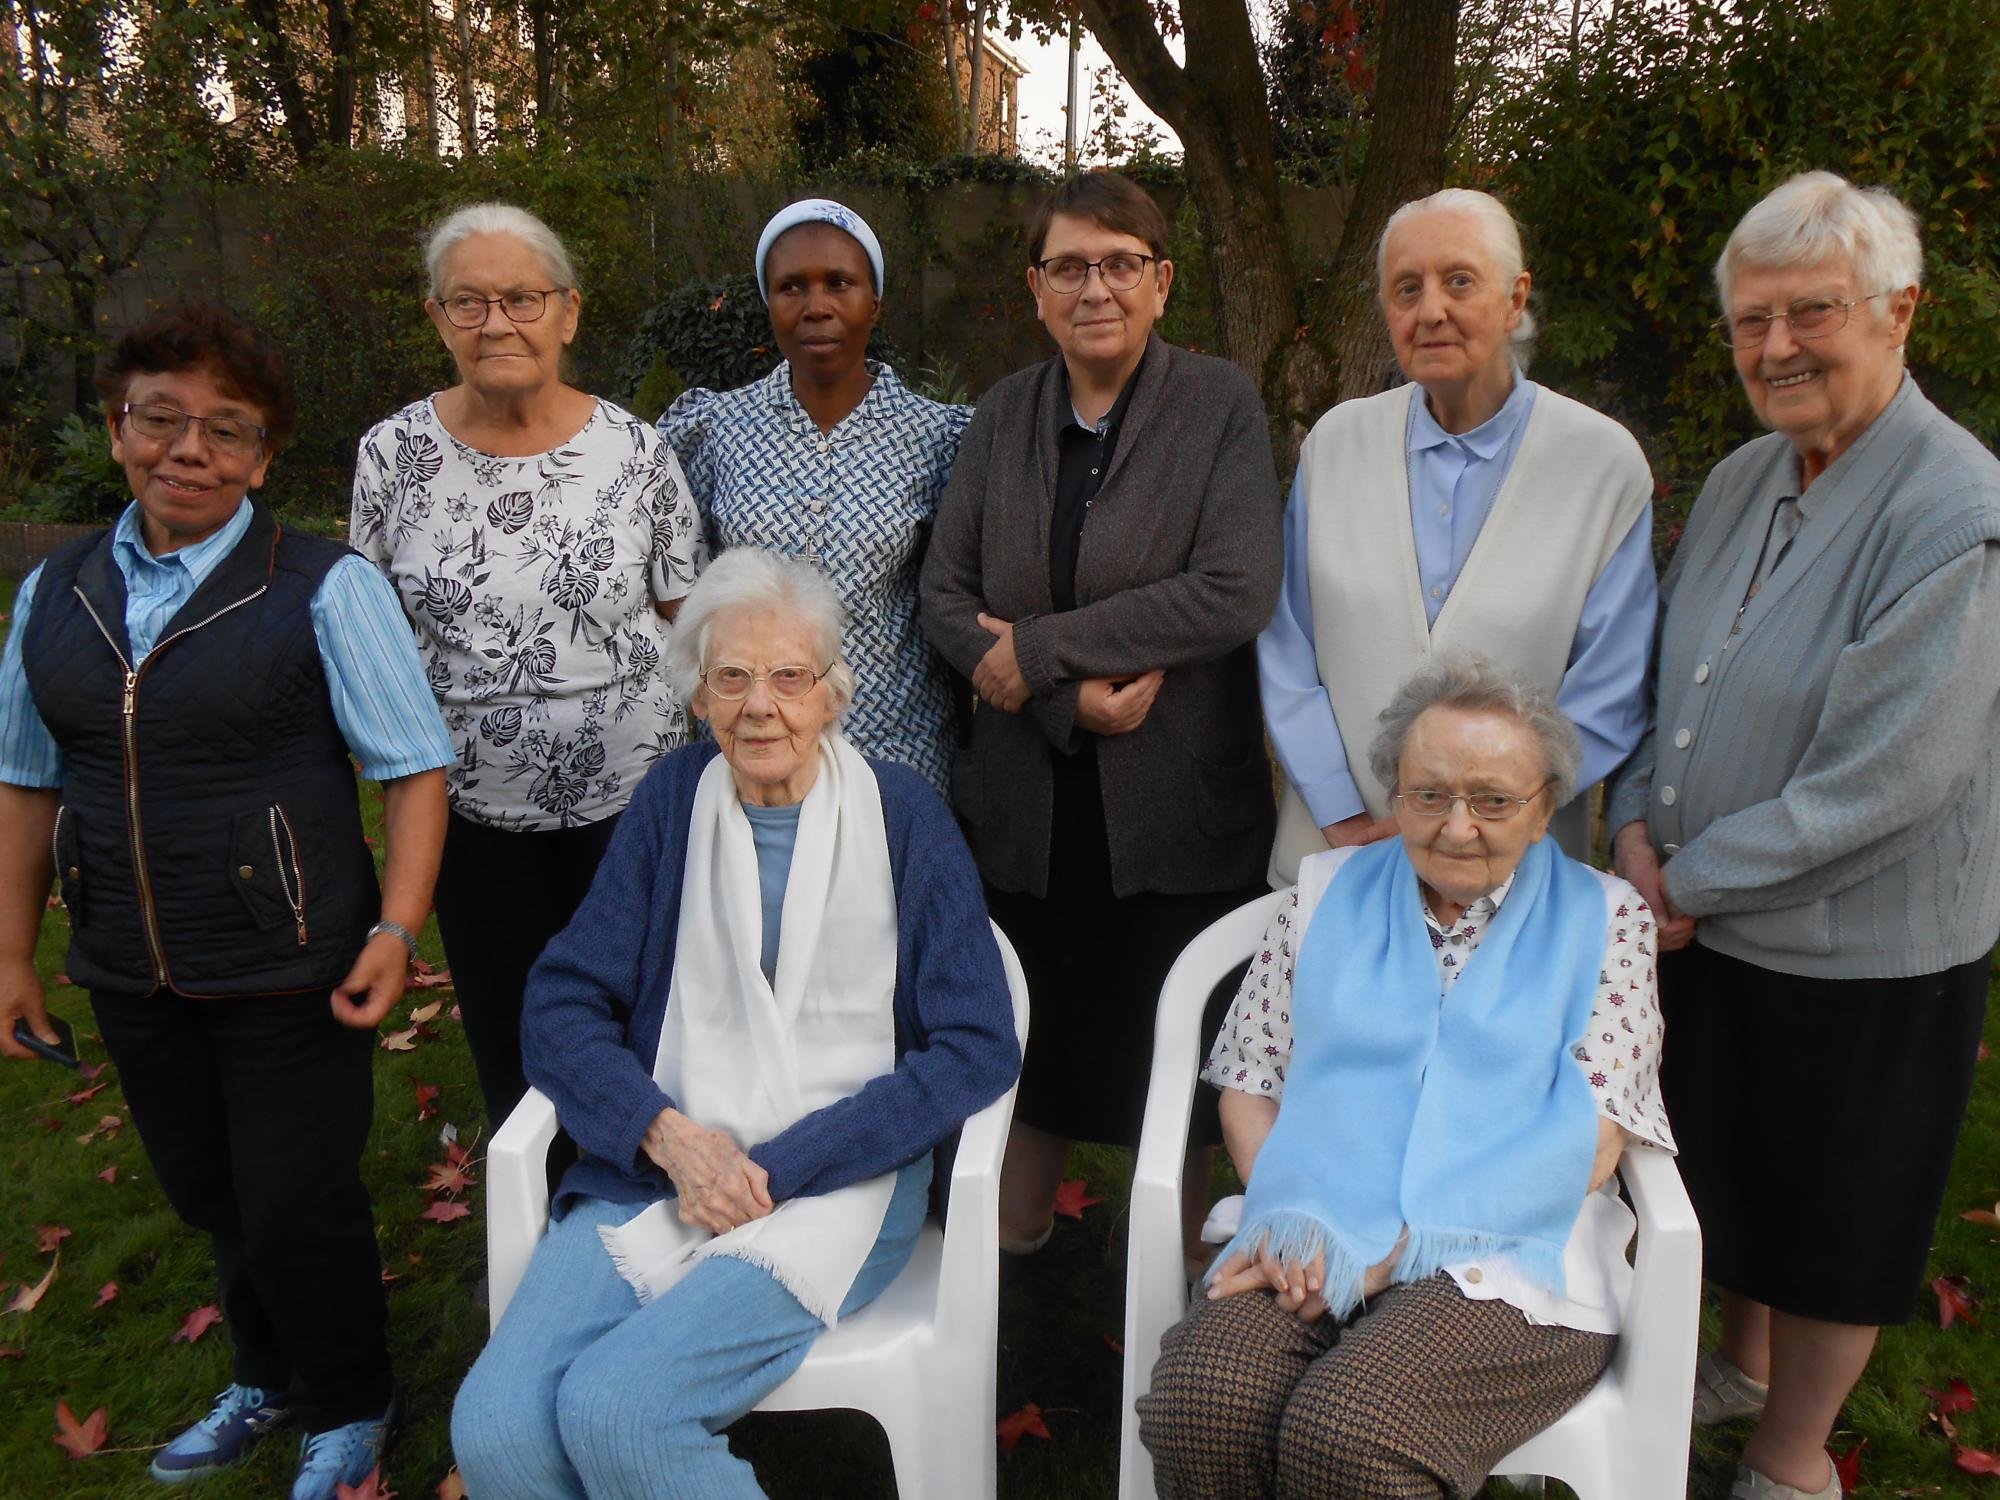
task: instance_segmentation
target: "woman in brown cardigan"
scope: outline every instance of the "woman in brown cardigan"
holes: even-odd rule
[[[940,507],[922,579],[923,623],[933,643],[978,691],[970,738],[953,767],[953,799],[985,878],[989,909],[1021,954],[1035,1010],[1000,1192],[1002,1244],[1023,1253],[1045,1242],[1072,1140],[1134,1145],[1144,1108],[1157,991],[1179,949],[1213,919],[1265,891],[1263,855],[1275,821],[1256,680],[1255,638],[1274,610],[1282,567],[1281,506],[1259,394],[1236,366],[1165,343],[1152,332],[1173,283],[1163,214],[1139,187],[1099,172],[1062,184],[1042,207],[1030,232],[1028,284],[1059,356],[1000,381],[979,403]],[[1192,1126],[1189,1248],[1196,1247],[1208,1152],[1220,1135],[1211,1101]]]

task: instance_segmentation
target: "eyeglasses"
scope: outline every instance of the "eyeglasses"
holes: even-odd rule
[[[709,668],[702,675],[702,682],[711,697],[724,701],[740,701],[749,695],[758,680],[766,681],[773,696],[781,701],[796,701],[806,696],[831,670],[831,666],[819,672],[801,665],[778,666],[765,673],[757,673],[741,666],[724,664]]]
[[[448,320],[456,327],[469,330],[482,327],[488,320],[490,307],[498,305],[509,320],[516,324],[532,323],[542,317],[548,297],[569,290],[559,287],[546,289],[518,289],[489,299],[468,293],[460,293],[438,300]]]
[[[124,430],[155,442],[168,443],[176,441],[192,422],[200,424],[206,443],[217,453],[228,455],[246,454],[258,448],[267,435],[267,429],[235,416],[202,417],[165,405],[124,403],[118,408]]]
[[[1420,817],[1434,819],[1446,817],[1455,803],[1463,802],[1472,817],[1484,822],[1500,822],[1510,820],[1551,786],[1551,780],[1527,797],[1516,797],[1500,791],[1482,791],[1460,794],[1452,794],[1436,788],[1417,788],[1397,791],[1394,796],[1407,810]]]
[[[1827,337],[1847,325],[1854,307],[1891,293],[1882,291],[1857,299],[1817,298],[1801,299],[1781,313],[1742,313],[1716,320],[1713,326],[1724,343],[1735,348],[1757,347],[1765,341],[1774,322],[1784,321],[1795,338],[1803,340]]]
[[[1086,283],[1091,269],[1097,269],[1105,286],[1112,290],[1130,290],[1139,285],[1147,265],[1155,260],[1154,256],[1127,252],[1117,252],[1093,261],[1074,256],[1051,257],[1035,263],[1047,287],[1053,292],[1068,294],[1080,292]]]

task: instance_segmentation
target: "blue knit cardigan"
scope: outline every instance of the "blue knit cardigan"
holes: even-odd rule
[[[748,1152],[768,1174],[774,1201],[821,1194],[898,1169],[927,1153],[1009,1086],[1021,1067],[1010,998],[971,854],[941,798],[918,774],[900,765],[870,760],[880,787],[897,904],[896,1067],[846,1098],[815,1111]],[[659,760],[640,783],[571,922],[550,944],[529,974],[521,1037],[526,1077],[555,1103],[560,1122],[585,1154],[563,1177],[552,1207],[558,1218],[578,1196],[637,1203],[673,1193],[667,1177],[640,1150],[645,1131],[661,1110],[675,1104],[652,1079],[674,961],[687,842],[696,785],[716,747],[708,743],[683,748]]]

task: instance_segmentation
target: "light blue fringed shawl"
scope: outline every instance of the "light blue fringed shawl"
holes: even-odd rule
[[[1566,859],[1546,837],[1526,850],[1509,893],[1449,994],[1444,998],[1415,873],[1400,839],[1385,840],[1348,857],[1321,900],[1300,945],[1293,982],[1294,1047],[1279,1114],[1255,1161],[1240,1231],[1217,1259],[1267,1243],[1272,1254],[1304,1263],[1325,1249],[1324,1297],[1335,1316],[1359,1304],[1364,1272],[1390,1255],[1407,1224],[1409,1235],[1391,1279],[1412,1282],[1467,1260],[1504,1255],[1531,1283],[1564,1294],[1563,1252],[1587,1190],[1597,1139],[1597,1111],[1587,1083],[1568,1055],[1588,1024],[1603,957],[1607,911],[1601,885],[1586,867]]]

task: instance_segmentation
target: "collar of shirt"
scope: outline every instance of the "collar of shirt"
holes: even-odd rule
[[[864,362],[874,378],[870,389],[853,411],[824,436],[829,441],[839,440],[844,432],[850,435],[849,424],[856,421],[880,420],[889,417],[906,396],[907,390],[891,366],[869,358]],[[793,429],[816,439],[822,435],[798,399],[790,378],[789,362],[782,360],[763,382],[765,397]]]
[[[1093,424],[1085,421],[1077,411],[1072,400],[1070,379],[1066,363],[1061,366],[1064,398],[1071,411],[1072,424],[1064,429],[1065,434],[1073,428],[1086,434],[1101,438],[1121,424],[1132,399],[1145,357],[1142,352],[1141,362],[1134,369],[1111,407],[1099,421]]]
[[[1446,445],[1455,445],[1466,451],[1469,457],[1489,461],[1502,452],[1524,422],[1532,404],[1532,387],[1525,378],[1517,374],[1509,395],[1497,413],[1474,429],[1461,434],[1448,433],[1438,424],[1420,390],[1414,394],[1407,447],[1412,455]]]
[[[1486,925],[1510,891],[1516,875],[1510,873],[1506,880],[1493,891],[1479,898],[1466,907],[1457,920],[1447,926],[1433,912],[1427,900],[1422,904],[1427,927],[1440,936],[1449,938],[1470,924]]]
[[[114,531],[113,555],[130,593],[142,590],[142,580],[155,580],[155,587],[171,583],[171,574],[184,574],[190,585],[189,594],[200,586],[245,535],[254,510],[247,496],[227,523],[204,540],[156,558],[145,545],[141,523],[142,509],[136,500],[121,514]]]

